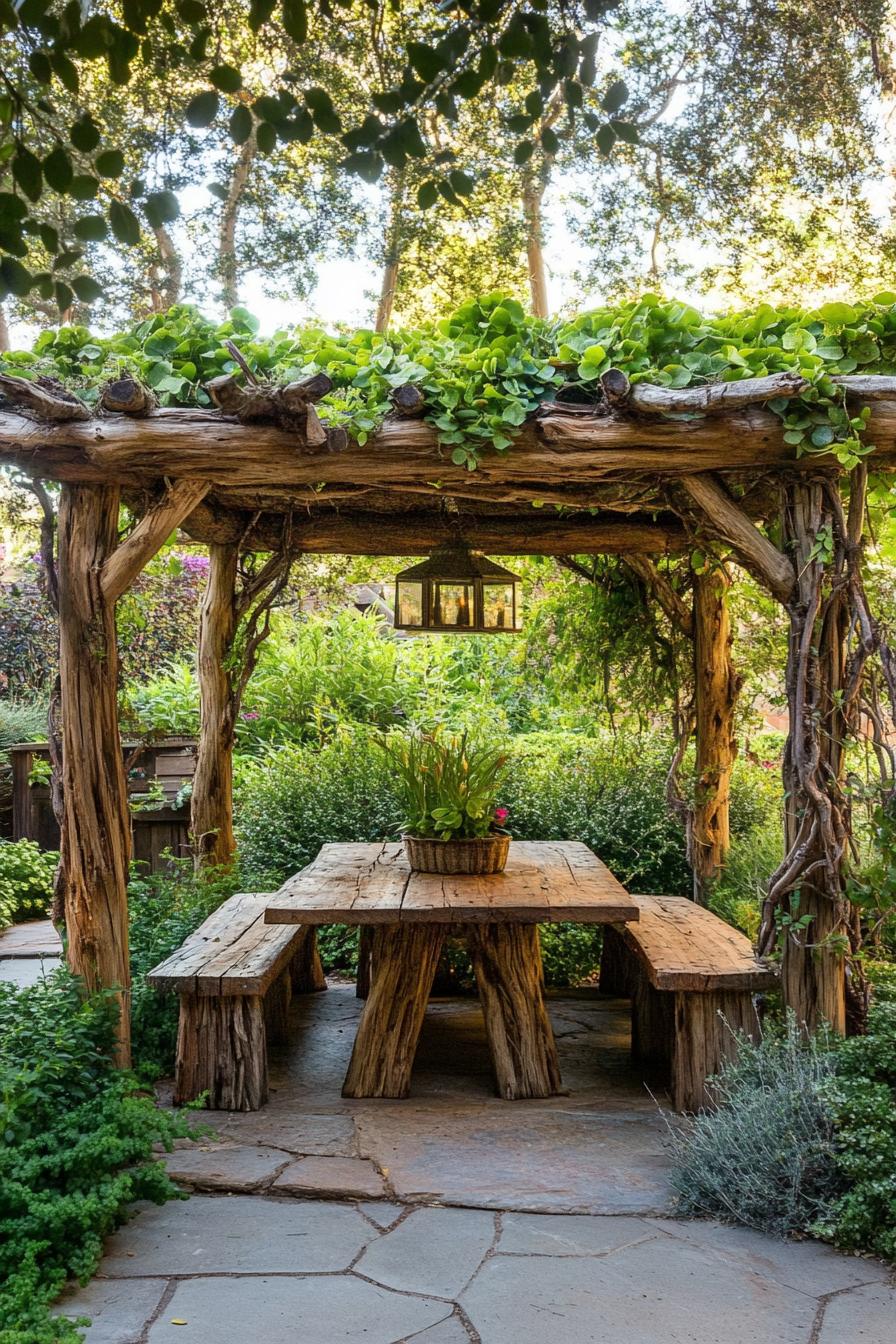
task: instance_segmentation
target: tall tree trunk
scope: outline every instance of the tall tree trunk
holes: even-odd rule
[[[543,248],[544,240],[542,207],[546,183],[542,179],[529,176],[523,182],[523,203],[527,232],[527,262],[531,310],[536,317],[545,318],[549,316],[547,277]]]
[[[0,354],[9,352],[11,348],[11,341],[7,317],[4,306],[0,303]]]
[[[232,796],[236,701],[228,665],[238,624],[236,590],[239,549],[238,544],[210,544],[209,549],[210,566],[207,585],[201,609],[198,660],[200,695],[200,735],[191,802],[191,826],[197,864],[223,866],[230,864],[235,851]]]
[[[706,573],[694,575],[694,639],[696,770],[694,803],[691,821],[690,847],[694,884],[694,899],[704,905],[709,889],[720,873],[730,845],[729,810],[730,779],[737,751],[734,733],[734,715],[741,681],[733,665],[731,654],[732,636],[728,604],[729,576],[723,567],[719,566]]]
[[[374,329],[378,333],[383,334],[388,331],[391,320],[401,261],[404,196],[404,180],[401,173],[392,173],[389,182],[389,212],[386,229],[384,263]]]
[[[223,203],[219,227],[218,268],[220,278],[222,302],[230,309],[238,303],[238,288],[239,270],[236,249],[236,229],[241,201],[257,151],[255,128],[252,132],[240,149],[231,177],[226,198]]]
[[[120,1010],[118,1032],[118,1063],[130,1063],[130,988],[127,887],[130,852],[130,819],[117,712],[118,658],[114,606],[105,601],[101,587],[101,570],[118,543],[119,487],[61,485],[58,527],[60,664],[64,807],[61,846],[64,879],[68,964],[90,990],[117,987]]]
[[[179,301],[181,291],[183,268],[182,260],[168,231],[163,224],[154,229],[160,266],[152,266],[151,297],[153,311],[162,312]]]

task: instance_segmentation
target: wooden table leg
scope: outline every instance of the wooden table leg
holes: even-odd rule
[[[499,1094],[506,1099],[542,1098],[557,1094],[562,1088],[555,1042],[544,999],[543,976],[538,929],[536,925],[507,923],[467,925],[467,942],[475,973]]]
[[[364,925],[359,927],[357,975],[356,973],[356,997],[360,999],[366,999],[369,993],[371,980],[372,946],[373,927]]]
[[[402,1098],[408,1096],[413,1062],[429,996],[445,934],[444,926],[437,924],[374,925],[371,950],[372,980],[360,1021],[342,1093],[345,1098]]]

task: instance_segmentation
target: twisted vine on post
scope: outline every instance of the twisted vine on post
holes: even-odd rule
[[[786,1001],[810,1030],[826,1020],[838,1031],[862,1029],[867,1014],[868,989],[859,954],[862,934],[859,913],[849,900],[847,885],[852,833],[850,797],[845,783],[845,748],[850,737],[858,733],[867,659],[881,647],[880,633],[869,609],[861,573],[868,470],[861,464],[851,472],[848,512],[844,510],[838,478],[831,473],[793,480],[786,487],[783,540],[795,566],[796,584],[787,606],[790,620],[786,685],[790,722],[784,765],[786,856],[770,880],[760,932],[760,952],[771,953],[783,934],[782,985]]]

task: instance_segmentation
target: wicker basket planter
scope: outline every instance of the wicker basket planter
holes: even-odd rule
[[[495,834],[480,838],[441,840],[426,838],[405,834],[403,838],[404,849],[410,866],[413,871],[453,874],[492,874],[502,872],[507,860],[511,836]]]

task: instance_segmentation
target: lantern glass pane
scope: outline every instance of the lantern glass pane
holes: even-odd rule
[[[423,585],[419,582],[412,582],[400,581],[397,586],[398,590],[398,607],[396,624],[400,627],[423,627]]]
[[[434,604],[432,625],[438,627],[469,628],[473,621],[473,584],[436,582],[434,586]]]
[[[488,629],[514,629],[514,596],[512,583],[483,583],[483,626]]]

